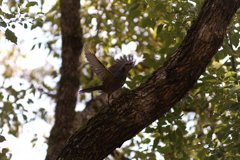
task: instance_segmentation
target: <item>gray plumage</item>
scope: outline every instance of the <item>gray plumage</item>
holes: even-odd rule
[[[100,79],[102,81],[102,85],[88,88],[80,90],[79,93],[92,92],[90,91],[101,90],[108,94],[108,101],[110,96],[114,91],[115,91],[122,87],[125,83],[128,72],[134,67],[135,61],[132,55],[128,55],[128,56],[125,55],[116,60],[111,67],[107,68],[99,61],[93,52],[93,51],[85,47],[84,51],[87,59],[90,64],[91,65],[94,72]]]

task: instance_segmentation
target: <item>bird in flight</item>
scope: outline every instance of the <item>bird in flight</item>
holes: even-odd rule
[[[129,56],[124,55],[115,61],[111,67],[107,68],[98,60],[93,51],[88,48],[89,47],[84,47],[84,52],[88,61],[92,67],[92,68],[94,72],[100,79],[102,83],[102,85],[98,86],[96,86],[80,90],[79,93],[81,94],[87,92],[91,92],[97,90],[101,90],[106,93],[108,94],[108,105],[109,103],[109,99],[112,94],[117,90],[123,86],[126,80],[127,75],[130,70],[134,67],[135,61],[132,55],[127,55]]]

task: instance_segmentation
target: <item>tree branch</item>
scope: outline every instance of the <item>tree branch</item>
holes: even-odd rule
[[[148,80],[137,88],[131,91],[127,91],[114,101],[111,104],[111,106],[104,108],[96,115],[85,123],[80,129],[71,136],[68,143],[61,151],[57,159],[62,160],[86,159],[97,160],[102,159],[112,152],[116,148],[121,146],[126,140],[130,139],[151,123],[162,116],[167,112],[189,91],[202,73],[222,44],[226,29],[229,24],[232,17],[240,5],[240,0],[206,0],[201,10],[197,19],[188,32],[187,35],[177,50],[159,69],[154,72]]]
[[[55,123],[51,131],[49,139],[48,148],[46,159],[51,160],[56,159],[57,154],[62,147],[65,146],[67,138],[74,132],[73,128],[75,113],[75,109],[77,98],[77,94],[80,83],[79,80],[80,74],[79,69],[79,57],[81,52],[82,46],[82,32],[80,26],[80,21],[79,12],[80,4],[79,0],[70,0],[72,1],[60,0],[61,18],[61,22],[62,44],[62,59],[61,76],[59,84],[58,92],[56,96],[56,100],[57,102],[56,106],[55,119]]]

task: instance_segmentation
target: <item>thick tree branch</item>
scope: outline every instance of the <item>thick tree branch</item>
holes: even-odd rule
[[[101,95],[94,98],[90,101],[86,103],[86,106],[84,110],[80,112],[77,112],[75,116],[76,120],[77,123],[74,123],[75,128],[78,129],[80,127],[88,120],[98,113],[103,107],[107,105],[107,95],[105,94],[101,94]],[[125,157],[118,152],[120,151],[114,150],[111,154],[115,159],[122,160],[127,160],[129,159]],[[119,91],[114,92],[119,94]]]
[[[70,0],[72,1],[60,0],[61,18],[61,22],[62,44],[62,59],[61,78],[59,84],[58,92],[56,98],[57,102],[56,107],[55,119],[55,123],[51,131],[49,139],[48,148],[46,159],[51,160],[56,159],[57,154],[62,147],[65,146],[67,138],[74,132],[73,128],[73,124],[75,113],[75,109],[77,98],[77,94],[80,82],[79,81],[79,76],[80,76],[78,68],[79,68],[79,57],[81,52],[82,46],[82,32],[80,26],[80,21],[79,12],[80,4],[79,0]]]
[[[202,73],[222,44],[226,29],[232,17],[240,5],[240,0],[206,0],[195,23],[193,24],[184,40],[176,52],[172,55],[170,59],[165,62],[162,67],[155,71],[148,80],[139,87],[131,91],[127,91],[114,101],[112,102],[110,106],[103,109],[95,116],[85,123],[76,133],[71,136],[67,145],[63,148],[58,156],[58,159],[65,160],[86,159],[97,160],[102,159],[112,152],[115,148],[119,147],[127,140],[131,138],[154,121],[162,116],[182,98],[192,87]]]

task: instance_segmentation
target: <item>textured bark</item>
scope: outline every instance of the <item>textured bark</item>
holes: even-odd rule
[[[98,113],[101,109],[107,105],[107,94],[101,94],[101,95],[94,98],[90,101],[86,103],[86,106],[84,110],[80,112],[77,112],[75,116],[76,120],[77,123],[74,123],[74,126],[77,130],[80,127],[88,120]],[[111,153],[112,157],[113,157],[118,160],[129,160],[129,159],[123,156],[119,151],[115,150]],[[119,90],[115,92],[114,95],[120,93],[120,90]],[[114,97],[116,97],[115,95]]]
[[[57,101],[55,115],[55,123],[51,131],[49,139],[47,154],[46,159],[48,160],[52,160],[56,159],[57,154],[62,147],[66,144],[68,138],[74,131],[73,123],[75,114],[75,108],[77,99],[79,84],[80,86],[79,77],[79,57],[81,52],[82,46],[82,32],[80,26],[80,18],[79,14],[80,4],[79,0],[60,0],[61,17],[61,21],[62,43],[62,57],[61,78],[59,84],[58,92],[56,98]]]
[[[226,29],[232,17],[240,5],[240,0],[206,0],[197,19],[190,29],[187,35],[182,43],[175,53],[160,68],[154,72],[148,80],[139,87],[131,91],[127,91],[110,104],[111,105],[102,109],[99,113],[89,120],[76,132],[70,137],[68,143],[60,152],[57,159],[62,160],[84,160],[89,159],[94,160],[98,160],[102,159],[112,152],[115,148],[119,147],[127,140],[131,138],[147,126],[170,110],[192,87],[202,73],[222,44]]]

